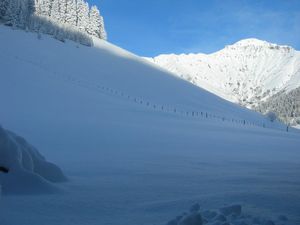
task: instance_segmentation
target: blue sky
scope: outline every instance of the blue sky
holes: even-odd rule
[[[224,46],[245,38],[257,38],[280,44],[286,44],[300,50],[300,0],[203,0],[87,0],[92,4],[99,6],[101,13],[104,17],[109,41],[121,47],[143,56],[153,56],[164,53],[196,53],[198,52],[209,53],[222,49]]]

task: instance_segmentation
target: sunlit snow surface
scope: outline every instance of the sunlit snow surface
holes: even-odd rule
[[[250,108],[257,105],[262,101],[279,92],[284,91],[288,92],[300,86],[300,52],[291,47],[274,44],[252,38],[242,40],[219,51],[211,54],[182,54],[178,55],[172,54],[160,55],[156,57],[147,59],[168,70],[173,72],[184,79],[190,82],[230,101],[242,104]]]
[[[0,27],[0,101],[1,105],[0,116],[2,126],[24,137],[30,143],[37,147],[46,158],[60,166],[69,178],[69,182],[59,185],[65,192],[52,195],[2,196],[0,200],[0,225],[85,225],[152,225],[163,224],[186,210],[195,202],[199,202],[202,208],[212,209],[231,204],[241,204],[245,213],[276,219],[277,215],[286,215],[289,219],[285,224],[300,224],[300,135],[294,129],[287,133],[284,126],[267,122],[264,118],[257,114],[225,101],[172,76],[150,65],[133,55],[102,41],[96,41],[95,48],[80,46],[70,42],[62,43],[45,36],[40,41],[32,34]],[[208,118],[204,115],[192,116],[192,112],[208,113]]]

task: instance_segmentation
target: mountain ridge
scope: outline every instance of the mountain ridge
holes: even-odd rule
[[[182,54],[178,55],[174,54],[169,55],[165,54],[152,58],[145,58],[148,60],[174,73],[178,76],[227,100],[255,110],[262,102],[266,102],[272,96],[283,91],[286,94],[300,86],[300,52],[287,45],[279,45],[253,38],[241,40],[214,53],[208,54]],[[291,122],[295,123],[295,118],[290,118],[284,122]],[[279,118],[287,117],[277,112]],[[268,112],[268,108],[262,111],[264,113]],[[298,114],[296,118],[300,117]]]

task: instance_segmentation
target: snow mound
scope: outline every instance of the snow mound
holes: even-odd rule
[[[0,125],[0,169],[0,186],[2,186],[2,194],[31,194],[54,193],[60,190],[52,183],[57,182],[62,182],[67,180],[60,168],[49,162],[31,145],[23,138],[9,131],[4,129]]]
[[[242,212],[242,206],[238,204],[234,204],[236,205],[231,205],[224,207],[217,210],[200,210],[200,207],[197,207],[198,211],[192,210],[188,213],[184,213],[178,216],[174,219],[169,221],[166,225],[221,225],[253,225],[251,224],[260,225],[274,225],[278,224],[283,225],[288,224],[288,218],[284,215],[279,215],[276,219],[264,218],[258,216],[252,215]],[[193,210],[196,208],[192,206]]]

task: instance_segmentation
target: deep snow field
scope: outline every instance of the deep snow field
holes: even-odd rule
[[[63,43],[44,35],[41,40],[37,40],[37,35],[0,26],[0,126],[22,136],[50,161],[61,167],[69,181],[61,184],[55,184],[60,191],[56,193],[23,195],[19,193],[2,194],[0,201],[0,225],[162,225],[189,209],[191,205],[199,202],[201,209],[216,209],[226,205],[241,204],[245,214],[272,220],[277,224],[300,225],[300,132],[293,129],[286,133],[286,127],[278,123],[271,123],[258,114],[221,99],[178,78],[132,54],[103,41],[95,40],[95,47],[91,48],[69,42]],[[289,221],[277,221],[279,215],[285,215]],[[23,182],[15,183],[21,187]]]

